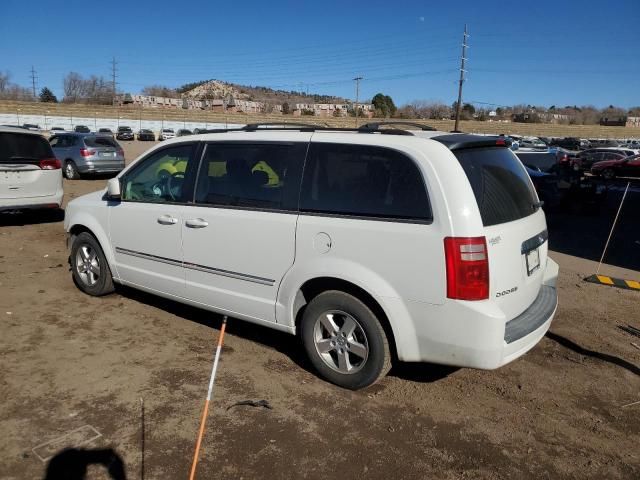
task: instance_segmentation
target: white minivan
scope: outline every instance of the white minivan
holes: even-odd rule
[[[9,127],[0,127],[0,211],[15,210],[48,209],[59,209],[62,204],[63,196],[63,186],[61,164],[56,158],[47,140],[40,134],[26,129]]]
[[[69,235],[71,274],[80,289],[93,296],[112,292],[114,282],[151,292],[171,299],[300,336],[311,362],[322,377],[342,387],[356,389],[368,386],[387,373],[393,360],[493,369],[510,362],[532,348],[548,330],[558,304],[555,285],[559,267],[548,257],[546,220],[530,178],[504,138],[382,128],[372,124],[354,131],[313,127],[286,128],[250,126],[241,129],[180,138],[158,145],[133,162],[101,191],[73,200],[66,209],[65,228]]]

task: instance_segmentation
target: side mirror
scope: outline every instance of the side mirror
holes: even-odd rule
[[[116,177],[108,180],[107,185],[107,198],[110,200],[121,200],[121,187],[119,178]]]

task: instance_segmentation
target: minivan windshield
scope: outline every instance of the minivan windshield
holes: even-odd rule
[[[464,169],[473,190],[480,212],[484,227],[518,220],[534,213],[540,206],[532,183],[523,165],[509,149],[502,147],[493,147],[489,148],[475,148],[458,150],[453,152]]]

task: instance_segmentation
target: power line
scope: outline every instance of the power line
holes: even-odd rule
[[[31,72],[32,86],[33,96],[35,99],[36,95],[36,81],[37,79],[36,72],[33,65],[32,64]]]
[[[112,69],[112,105],[115,105],[116,101],[116,66],[117,64],[114,56],[111,63]]]
[[[353,79],[356,83],[356,94],[355,115],[355,123],[356,129],[358,126],[358,111],[359,105],[358,107],[359,99],[359,85],[360,81],[364,78],[362,76],[358,76]]]
[[[456,104],[456,113],[455,120],[454,131],[458,131],[459,121],[460,114],[461,110],[462,92],[463,84],[465,80],[464,76],[465,72],[466,53],[467,45],[467,25],[465,24],[463,39],[460,73],[457,106]]]

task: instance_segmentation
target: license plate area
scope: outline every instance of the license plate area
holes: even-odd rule
[[[530,276],[540,267],[540,261],[539,248],[535,248],[525,253],[525,258],[527,270],[527,275]]]

